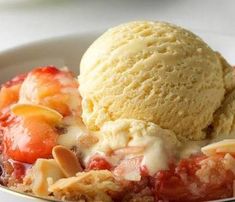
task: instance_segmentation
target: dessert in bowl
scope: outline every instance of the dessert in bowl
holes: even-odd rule
[[[203,41],[191,32],[172,24],[160,22],[138,21],[124,24],[110,29],[95,41],[87,50],[81,60],[79,77],[65,68],[58,68],[54,66],[37,67],[31,71],[16,77],[2,85],[0,96],[1,150],[2,184],[15,190],[53,199],[76,201],[200,201],[232,197],[234,193],[235,168],[234,125],[234,89],[235,85],[234,70],[219,53],[215,52]]]

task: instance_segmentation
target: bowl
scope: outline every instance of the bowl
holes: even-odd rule
[[[10,79],[18,74],[26,72],[37,66],[54,65],[58,67],[62,67],[67,66],[71,70],[78,74],[79,74],[79,66],[80,60],[82,56],[85,51],[89,46],[97,37],[101,32],[97,31],[98,32],[84,33],[70,35],[38,41],[22,45],[22,46],[15,47],[5,51],[0,51],[0,83],[4,83],[6,81]],[[232,36],[220,35],[213,33],[197,32],[196,30],[192,30],[204,39],[213,49],[218,51],[222,53],[225,58],[232,64],[235,64],[235,37]],[[14,201],[21,202],[36,201],[40,202],[51,201],[48,199],[36,197],[29,195],[23,194],[9,189],[0,185],[0,197],[2,202]],[[216,202],[223,201],[235,201],[235,199],[225,199],[221,200],[217,200]]]

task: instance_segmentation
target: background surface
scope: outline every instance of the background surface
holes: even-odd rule
[[[22,44],[37,40],[74,33],[79,33],[94,30],[104,30],[110,27],[126,21],[144,19],[169,21],[181,25],[196,32],[206,32],[226,35],[235,36],[235,0],[105,0],[96,0],[92,1],[86,0],[16,0],[0,0],[0,51]]]

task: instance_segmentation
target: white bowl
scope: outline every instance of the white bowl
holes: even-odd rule
[[[90,44],[93,42],[100,32],[94,33],[87,33],[67,36],[39,41],[27,44],[4,51],[0,53],[0,84],[8,80],[14,76],[20,73],[26,72],[37,66],[52,65],[60,67],[66,66],[74,72],[79,73],[79,66],[80,60],[83,54]],[[197,33],[215,50],[217,50],[222,53],[227,60],[232,64],[235,64],[235,37],[215,34],[211,33]],[[0,186],[0,201],[3,202],[15,201],[19,202],[40,201],[45,201],[45,200],[28,196],[18,193],[14,192],[10,190]]]
[[[79,73],[79,66],[80,60],[83,54],[87,48],[98,36],[98,32],[96,33],[88,33],[73,35],[67,35],[67,36],[48,39],[27,44],[4,51],[0,52],[0,82],[2,83],[8,80],[14,76],[20,73],[26,72],[37,66],[52,65],[59,67],[68,66],[73,72]]]

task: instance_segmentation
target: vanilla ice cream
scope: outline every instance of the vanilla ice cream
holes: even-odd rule
[[[223,77],[223,70],[220,62],[215,52],[205,43],[198,37],[189,31],[174,25],[161,22],[139,21],[124,24],[113,28],[107,31],[92,44],[86,52],[81,60],[79,81],[80,83],[80,92],[82,96],[82,116],[83,120],[88,127],[93,130],[99,130],[106,121],[114,121],[121,118],[137,119],[155,123],[163,128],[173,130],[180,140],[199,140],[205,138],[205,134],[204,130],[212,122],[213,114],[220,105],[224,97],[225,91]]]
[[[119,153],[123,154],[126,159],[133,158],[137,156],[143,156],[142,165],[146,167],[150,175],[154,174],[159,170],[163,170],[168,168],[169,163],[169,159],[175,157],[177,149],[181,146],[181,143],[177,140],[176,135],[172,131],[165,129],[160,128],[159,126],[153,123],[139,120],[131,119],[117,119],[119,120],[105,122],[98,132],[93,133],[94,136],[97,136],[98,142],[90,147],[87,147],[87,145],[83,145],[83,141],[80,141],[79,148],[82,152],[85,160],[85,165],[89,161],[91,157],[98,153],[105,156],[109,160],[111,164],[117,166],[124,157]],[[156,158],[156,156],[161,156],[161,158]]]
[[[212,137],[216,139],[214,140],[221,140],[227,138],[235,138],[235,124],[234,120],[235,116],[235,90],[232,91],[232,92],[227,95],[220,108],[216,111],[212,125]]]
[[[218,58],[220,59],[221,64],[223,68],[224,80],[224,85],[226,92],[225,97],[220,107],[214,114],[213,123],[212,121],[211,128],[211,136],[214,140],[212,141],[224,140],[222,139],[229,138],[235,138],[235,124],[234,120],[235,114],[235,70],[222,56],[218,54]]]

